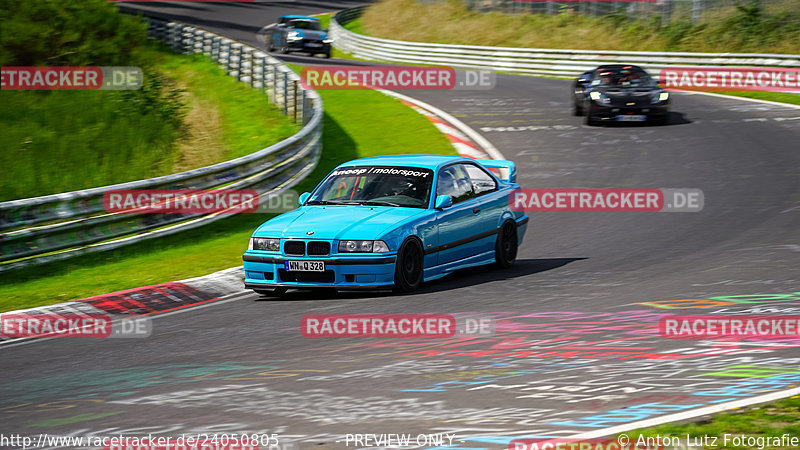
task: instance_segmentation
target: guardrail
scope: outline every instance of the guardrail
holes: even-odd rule
[[[210,223],[231,213],[106,213],[103,204],[103,196],[108,190],[128,189],[253,189],[264,199],[280,194],[306,177],[317,164],[321,152],[322,102],[317,92],[303,88],[299,77],[280,61],[252,47],[188,25],[148,17],[150,37],[163,41],[176,51],[184,53],[203,53],[209,56],[231,75],[253,87],[267,93],[270,102],[281,108],[284,113],[303,125],[297,134],[276,144],[240,158],[185,172],[149,179],[71,192],[4,202],[0,203],[0,271],[72,257],[89,252],[112,249],[150,238],[163,236]]]
[[[730,66],[774,66],[795,67],[800,66],[800,55],[667,52],[546,49],[456,45],[389,40],[356,34],[341,26],[361,16],[364,6],[345,10],[335,14],[330,23],[330,32],[336,47],[362,59],[431,65],[443,65],[461,68],[500,71],[560,77],[574,77],[601,64],[614,63],[626,63],[639,65],[656,75],[663,68],[676,65],[694,66],[699,65]]]

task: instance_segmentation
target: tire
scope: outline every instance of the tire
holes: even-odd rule
[[[578,102],[573,100],[573,105],[572,114],[575,116],[583,116],[584,112],[583,107],[578,104]]]
[[[280,47],[280,53],[283,54],[288,54],[290,50],[288,45],[284,45]]]
[[[404,292],[410,292],[415,290],[420,286],[423,276],[423,251],[422,246],[419,240],[415,238],[408,238],[402,244],[398,253],[395,265],[395,287],[397,291]]]
[[[326,52],[325,54],[324,52],[324,56],[326,59],[330,59],[331,57],[331,52]]]
[[[498,235],[495,250],[495,261],[497,266],[501,268],[509,268],[515,263],[518,251],[518,245],[517,224],[512,220],[506,220],[498,231]]]
[[[253,290],[258,294],[262,296],[282,298],[287,292],[288,288],[284,287],[278,287],[271,290]]]

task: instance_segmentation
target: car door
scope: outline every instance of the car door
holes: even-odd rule
[[[478,235],[484,236],[478,242],[477,252],[482,253],[494,250],[496,242],[495,231],[499,228],[501,217],[508,208],[508,198],[507,194],[499,192],[497,181],[486,169],[477,164],[467,163],[464,166],[470,181],[474,194],[475,208],[480,209],[477,213],[478,219],[477,227],[475,231]]]
[[[446,264],[461,260],[480,253],[481,242],[475,239],[482,228],[480,221],[480,207],[475,198],[475,193],[464,164],[452,164],[441,169],[437,178],[436,196],[447,195],[451,197],[454,205],[437,212],[438,240],[438,264]]]

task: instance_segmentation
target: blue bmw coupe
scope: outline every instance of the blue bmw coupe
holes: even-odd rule
[[[245,287],[263,295],[281,296],[289,289],[334,288],[338,290],[394,288],[399,291],[413,291],[423,282],[434,280],[459,269],[492,263],[504,268],[513,264],[527,227],[528,215],[510,210],[509,197],[518,187],[514,162],[499,160],[475,160],[461,157],[432,155],[402,155],[364,158],[344,163],[332,171],[312,192],[299,195],[300,208],[268,220],[254,232],[244,255]]]

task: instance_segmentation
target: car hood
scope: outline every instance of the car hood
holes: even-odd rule
[[[425,210],[420,208],[392,207],[379,207],[348,205],[347,206],[331,205],[321,206],[314,205],[302,207],[269,220],[256,230],[254,236],[260,237],[283,238],[347,239],[358,239],[369,240],[379,238],[381,233],[388,228],[416,215],[422,214]]]
[[[663,90],[659,88],[598,88],[597,90],[609,97],[613,106],[650,106],[653,96],[658,94]]]

